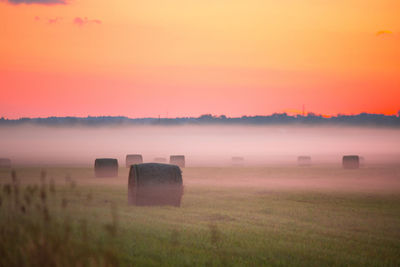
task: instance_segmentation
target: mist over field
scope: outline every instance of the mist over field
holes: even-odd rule
[[[243,157],[245,165],[279,164],[296,164],[297,156],[302,155],[311,155],[313,163],[340,163],[343,154],[356,154],[364,157],[368,163],[393,162],[400,162],[400,130],[391,128],[344,127],[266,126],[189,126],[131,126],[109,127],[50,127],[26,125],[17,126],[1,126],[0,131],[0,157],[11,158],[13,163],[19,165],[27,164],[60,165],[92,165],[96,157],[110,157],[117,158],[121,166],[124,165],[126,154],[142,154],[145,162],[151,162],[156,157],[168,157],[175,154],[182,154],[186,156],[187,166],[208,166],[231,165],[231,158],[235,156]]]
[[[399,266],[400,215],[400,129],[379,127],[338,127],[279,125],[267,126],[219,125],[143,126],[92,126],[54,127],[23,124],[0,127],[0,158],[11,158],[12,168],[0,168],[0,195],[3,204],[0,212],[1,244],[7,244],[3,249],[0,266],[23,266],[17,260],[22,259],[31,264],[26,266],[56,266],[55,262],[62,262],[66,266],[99,266],[98,262],[107,262],[102,266],[188,266],[314,266]],[[160,157],[168,159],[170,155],[185,154],[186,167],[182,169],[183,195],[179,195],[179,206],[137,206],[129,203],[130,182],[129,169],[124,167],[126,154],[142,154],[145,163]],[[94,160],[101,157],[118,158],[120,168],[113,177],[96,177]],[[342,167],[342,157],[345,153],[363,156],[360,168],[346,169]],[[299,155],[311,156],[312,166],[300,167],[296,160]],[[93,259],[94,264],[87,263],[85,259]],[[36,242],[39,235],[44,242]]]

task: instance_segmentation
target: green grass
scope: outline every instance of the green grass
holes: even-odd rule
[[[47,168],[45,182],[41,181],[41,172],[39,168],[20,168],[16,170],[18,182],[12,182],[9,170],[0,170],[1,191],[0,224],[0,266],[207,266],[341,266],[345,265],[366,266],[400,266],[400,168],[395,166],[374,166],[359,170],[345,171],[333,165],[309,168],[280,167],[202,168],[184,168],[185,191],[182,208],[164,207],[136,207],[127,205],[127,169],[121,168],[119,178],[94,178],[92,168]],[[354,183],[360,183],[360,191],[325,183],[334,179],[338,184],[349,183],[354,189]],[[288,186],[297,179],[307,185],[320,183],[322,187]],[[28,206],[24,195],[33,190],[34,183],[37,188]],[[371,186],[362,186],[363,181],[373,181],[379,180]],[[41,191],[46,193],[44,201]],[[25,212],[20,211],[23,204]],[[229,184],[233,180],[239,183]],[[65,179],[68,174],[72,179]],[[283,185],[275,183],[284,181]]]

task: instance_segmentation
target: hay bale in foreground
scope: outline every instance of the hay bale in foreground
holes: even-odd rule
[[[126,155],[126,167],[128,168],[132,165],[136,164],[140,164],[143,163],[143,158],[141,154],[130,154]]]
[[[299,156],[297,161],[299,166],[310,166],[311,164],[311,157],[309,156]]]
[[[180,167],[181,168],[185,168],[185,156],[183,155],[171,155],[170,158],[170,164],[176,165]]]
[[[0,168],[11,168],[11,160],[8,158],[0,158]]]
[[[180,168],[175,165],[152,163],[145,163],[131,166],[129,174],[128,189],[128,202],[130,205],[145,206],[159,206],[163,205],[180,206],[183,193],[183,187],[182,174]]]
[[[109,158],[99,158],[95,160],[95,167],[94,165],[95,171],[95,176],[98,177],[114,177],[118,176],[118,161],[117,159]]]
[[[155,159],[154,157],[154,162],[159,163],[166,163],[167,161],[167,159],[163,157],[156,157]]]
[[[343,168],[348,169],[358,169],[359,167],[359,156],[357,155],[345,155],[342,160]]]

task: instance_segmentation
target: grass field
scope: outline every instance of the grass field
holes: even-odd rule
[[[44,172],[39,168],[17,168],[12,180],[11,170],[0,169],[1,188],[0,227],[0,266],[198,266],[348,266],[400,266],[400,166],[390,165],[374,165],[355,170],[344,170],[337,166],[329,165],[304,168],[288,166],[232,167],[210,168],[184,168],[183,173],[185,191],[181,208],[165,207],[136,207],[127,205],[127,183],[128,169],[120,168],[118,178],[94,178],[93,168],[62,168],[48,167]]]

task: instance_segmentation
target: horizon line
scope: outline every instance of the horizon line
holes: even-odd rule
[[[296,118],[301,117],[319,117],[327,119],[336,117],[349,116],[372,115],[378,116],[393,117],[400,117],[400,111],[396,114],[373,113],[363,112],[352,114],[338,113],[334,115],[319,114],[312,112],[308,112],[305,115],[301,114],[290,114],[287,112],[277,112],[267,115],[250,115],[232,116],[228,116],[223,114],[219,115],[208,113],[202,114],[198,116],[188,116],[166,117],[162,117],[161,114],[156,117],[149,116],[147,117],[131,117],[124,115],[92,115],[82,116],[66,115],[60,116],[52,115],[41,117],[42,116],[34,117],[25,117],[11,118],[3,116],[0,117],[0,120],[16,121],[20,120],[31,119],[40,119],[63,118],[75,118],[79,119],[96,118],[122,118],[134,120],[137,119],[198,119],[204,117],[216,119],[220,118],[229,119],[251,118],[258,117],[269,117],[279,115],[284,115],[290,117]]]

